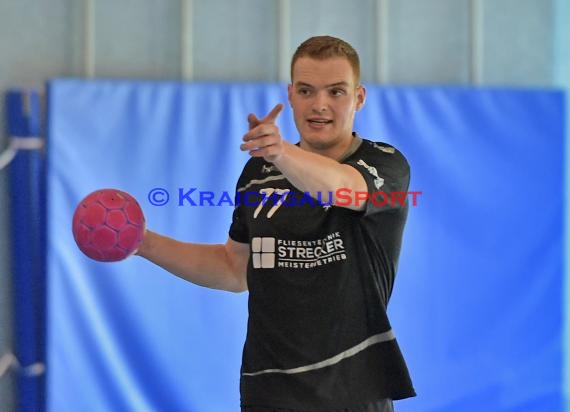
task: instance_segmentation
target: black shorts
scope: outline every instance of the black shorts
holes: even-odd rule
[[[328,412],[394,412],[392,399],[384,399],[365,406],[354,408],[336,409]],[[307,412],[304,411],[289,409],[266,407],[242,407],[240,412]]]

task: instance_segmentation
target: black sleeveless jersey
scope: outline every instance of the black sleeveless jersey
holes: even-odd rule
[[[401,399],[415,395],[408,371],[386,314],[386,309],[394,284],[408,206],[409,165],[404,156],[392,146],[355,137],[356,149],[340,162],[350,165],[360,172],[367,182],[369,199],[364,211],[359,212],[331,204],[330,193],[322,193],[315,199],[295,188],[275,166],[261,158],[253,158],[248,161],[237,183],[236,203],[229,235],[234,241],[251,244],[247,276],[249,295],[249,316],[246,341],[244,346],[240,385],[242,406],[266,406],[314,411],[331,410],[354,407],[384,398]],[[340,188],[339,197],[342,202],[348,202],[348,189]]]

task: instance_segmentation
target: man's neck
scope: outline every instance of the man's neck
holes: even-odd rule
[[[358,148],[362,140],[356,133],[352,133],[350,138],[345,139],[340,143],[336,146],[325,149],[320,150],[304,143],[302,140],[300,143],[300,147],[308,151],[327,157],[334,159],[338,161],[342,161],[347,158],[355,152]]]

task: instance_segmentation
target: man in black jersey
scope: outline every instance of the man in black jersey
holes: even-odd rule
[[[297,145],[285,142],[275,121],[283,107],[280,103],[264,118],[248,115],[249,127],[240,149],[252,155],[237,182],[235,208],[227,242],[223,245],[184,243],[148,231],[138,253],[176,275],[202,286],[237,292],[249,290],[249,318],[241,372],[241,406],[243,412],[294,411],[355,411],[378,412],[393,411],[392,400],[414,396],[415,392],[386,313],[393,286],[408,207],[402,196],[409,188],[409,166],[403,155],[390,145],[361,138],[353,130],[354,115],[365,104],[366,90],[361,84],[358,54],[347,42],[328,36],[309,38],[299,46],[292,59],[288,96],[301,139]]]

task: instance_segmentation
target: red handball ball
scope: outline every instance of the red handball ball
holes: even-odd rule
[[[127,193],[116,189],[102,189],[93,192],[86,196],[78,205],[73,215],[72,229],[75,241],[82,252],[89,257],[95,260],[105,262],[111,262],[123,260],[136,252],[142,242],[145,230],[145,219],[141,208],[136,199]]]

